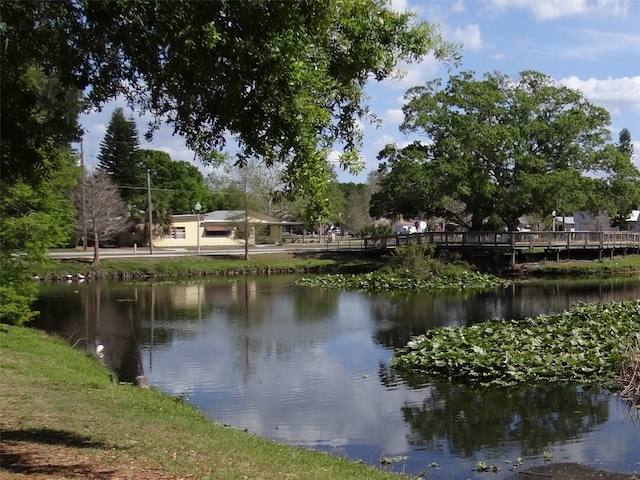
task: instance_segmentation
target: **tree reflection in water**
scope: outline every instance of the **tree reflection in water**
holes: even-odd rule
[[[467,457],[482,449],[486,450],[499,449],[507,444],[516,445],[522,450],[523,455],[538,455],[551,444],[571,440],[591,431],[594,427],[607,421],[609,417],[608,399],[597,389],[584,389],[580,387],[552,386],[542,386],[500,389],[477,388],[447,383],[433,383],[424,391],[428,394],[421,405],[403,405],[402,414],[411,429],[408,438],[410,444],[434,448],[445,441],[451,453]]]

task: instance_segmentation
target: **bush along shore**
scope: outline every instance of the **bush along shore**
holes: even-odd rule
[[[439,327],[412,339],[405,348],[398,351],[391,364],[400,371],[423,374],[445,379],[487,386],[510,386],[522,383],[554,383],[597,384],[618,392],[637,403],[640,390],[639,348],[640,344],[640,300],[605,304],[580,304],[568,311],[554,315],[542,315],[519,320],[493,320],[470,326],[450,327]]]
[[[405,246],[399,247],[391,254],[386,257],[384,265],[376,271],[367,273],[326,275],[302,278],[296,281],[298,285],[350,290],[358,290],[374,292],[391,292],[454,289],[492,289],[508,285],[510,282],[491,274],[476,272],[472,266],[456,258],[445,260],[434,258],[435,251],[433,246],[426,244],[412,244]]]

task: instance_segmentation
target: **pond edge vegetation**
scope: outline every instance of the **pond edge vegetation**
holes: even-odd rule
[[[555,315],[541,315],[520,320],[493,320],[469,326],[450,327],[446,326],[436,328],[413,338],[406,347],[397,351],[391,363],[400,372],[425,375],[447,380],[492,387],[505,387],[520,384],[553,383],[586,385],[597,384],[619,394],[624,399],[635,404],[639,401],[640,385],[639,353],[640,333],[638,322],[640,315],[640,300],[598,304],[580,304],[569,310]]]

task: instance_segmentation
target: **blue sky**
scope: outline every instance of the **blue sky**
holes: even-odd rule
[[[612,141],[617,142],[619,132],[623,127],[630,130],[636,154],[635,164],[640,167],[640,0],[393,0],[393,9],[416,11],[419,19],[437,24],[445,40],[461,44],[462,64],[452,72],[473,71],[479,76],[486,72],[498,71],[515,76],[523,70],[537,70],[550,76],[559,83],[581,91],[593,103],[604,107],[610,112]],[[431,58],[426,58],[421,63],[401,66],[406,74],[402,80],[388,80],[367,85],[370,109],[384,122],[379,129],[367,123],[360,124],[364,134],[362,158],[366,169],[356,177],[338,169],[339,181],[367,182],[367,173],[377,168],[376,154],[388,143],[406,144],[413,140],[398,131],[402,118],[403,93],[409,88],[436,78],[448,79],[449,73],[446,66]],[[87,132],[84,138],[85,163],[90,167],[94,164],[113,109],[122,102],[114,102],[105,106],[102,112],[85,115],[80,119]],[[181,138],[172,136],[170,127],[163,127],[155,136],[153,143],[147,144],[142,137],[148,121],[133,114],[139,125],[141,147],[166,151],[175,160],[193,161],[194,157]],[[204,173],[211,171],[195,161]],[[336,159],[338,151],[330,153],[330,159]]]

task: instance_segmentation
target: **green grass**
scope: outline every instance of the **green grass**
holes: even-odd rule
[[[0,473],[15,462],[15,455],[21,456],[21,469],[33,461],[41,462],[32,471],[45,472],[56,478],[95,478],[109,471],[113,478],[137,478],[259,479],[393,479],[395,475],[327,454],[278,444],[210,421],[201,413],[181,400],[165,395],[154,389],[146,389],[115,383],[105,369],[84,353],[73,349],[64,342],[32,329],[0,325],[0,421],[2,430],[3,454],[9,452],[12,462],[3,461]]]
[[[590,261],[580,260],[570,260],[554,262],[541,262],[537,264],[529,270],[529,274],[538,277],[604,277],[625,276],[640,275],[640,255],[629,255],[622,257],[616,257],[612,259],[594,260]]]
[[[118,258],[104,258],[98,266],[92,266],[89,259],[81,259],[58,261],[52,261],[45,265],[36,273],[41,277],[47,279],[63,277],[68,274],[73,275],[82,274],[89,278],[118,278],[221,275],[309,272],[358,271],[377,268],[379,259],[362,256],[358,253],[334,253],[330,255],[309,253],[310,254],[267,254],[255,255],[246,261],[242,258],[227,256],[209,256]]]

